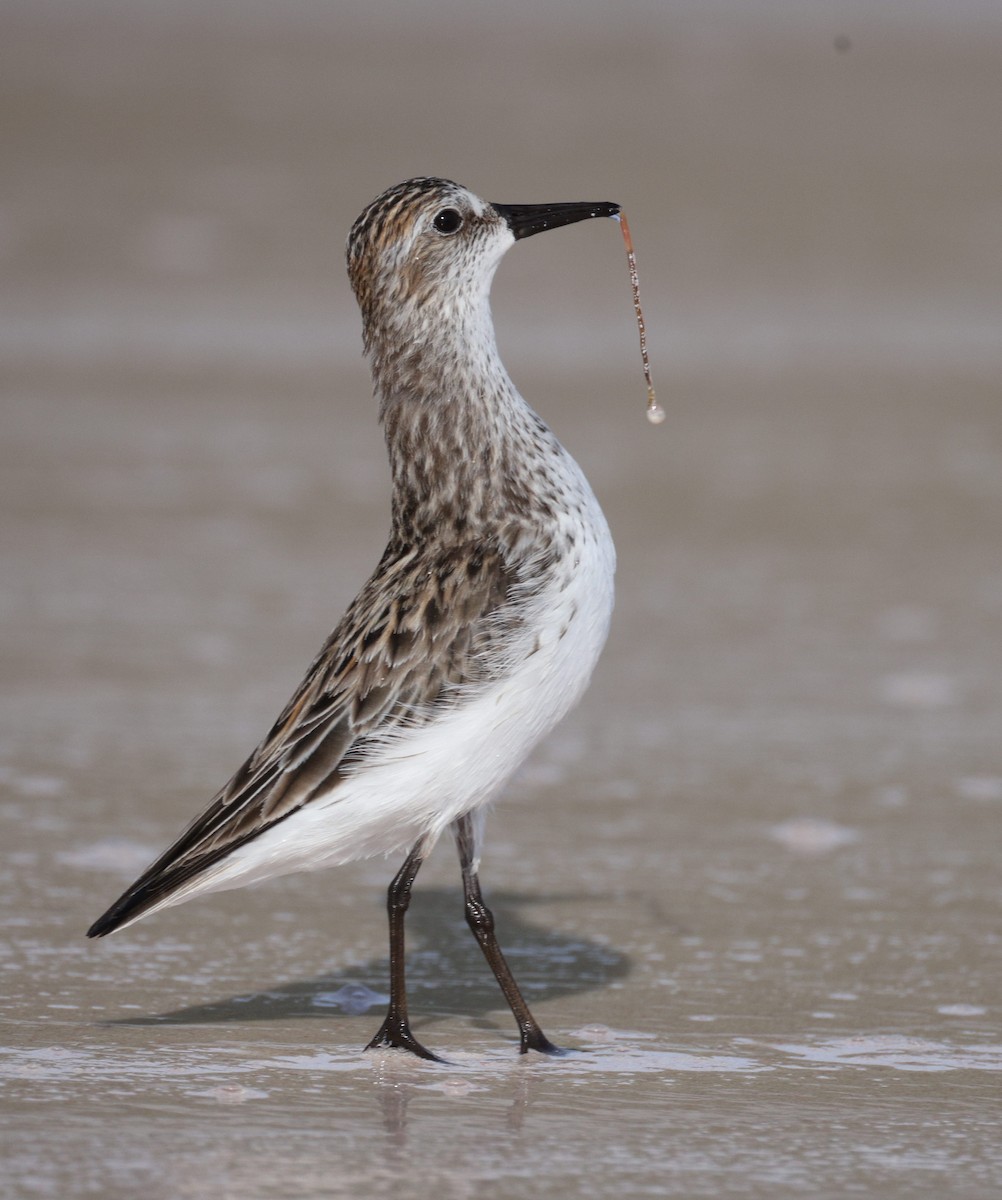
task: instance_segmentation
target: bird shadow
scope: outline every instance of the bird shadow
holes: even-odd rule
[[[412,1016],[424,1026],[458,1014],[486,1021],[487,1014],[504,1007],[504,1001],[463,916],[461,895],[453,888],[429,888],[415,896],[407,920],[407,987]],[[600,989],[628,975],[633,967],[628,956],[596,941],[540,926],[523,917],[523,909],[533,906],[601,899],[593,894],[497,892],[489,897],[503,951],[529,1005]],[[335,1020],[383,1010],[388,1000],[388,958],[381,956],[308,979],[278,982],[261,990],[155,1014],[116,1019],[106,1024],[119,1026],[180,1025],[210,1025],[293,1019]]]

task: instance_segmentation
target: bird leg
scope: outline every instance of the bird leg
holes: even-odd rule
[[[404,920],[410,901],[412,886],[426,854],[426,842],[423,838],[412,850],[388,888],[387,897],[390,955],[390,1000],[386,1017],[378,1032],[365,1049],[390,1048],[405,1049],[422,1058],[434,1061],[443,1061],[426,1049],[411,1033],[407,1007],[405,975]]]
[[[473,818],[467,814],[455,820],[453,827],[460,859],[463,881],[466,919],[501,989],[518,1025],[520,1040],[520,1053],[526,1053],[529,1049],[548,1054],[560,1054],[565,1053],[549,1041],[533,1016],[519,989],[495,937],[493,915],[484,902],[481,891],[476,866]]]

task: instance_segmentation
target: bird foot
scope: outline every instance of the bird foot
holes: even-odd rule
[[[412,1034],[406,1019],[402,1020],[391,1014],[385,1020],[377,1033],[366,1046],[366,1050],[383,1049],[399,1049],[407,1051],[424,1060],[442,1063],[446,1061],[425,1048]]]
[[[570,1052],[551,1043],[539,1027],[534,1030],[522,1031],[520,1042],[520,1054],[526,1054],[529,1050],[556,1057],[565,1056]]]

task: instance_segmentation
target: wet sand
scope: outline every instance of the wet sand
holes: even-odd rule
[[[1002,109],[1002,23],[990,5],[647,4],[513,7],[476,17],[445,1],[412,9],[296,3],[277,9],[99,2],[5,7],[0,86],[6,186],[0,211],[2,414],[0,449],[0,887],[4,916],[0,953],[0,1198],[26,1197],[601,1196],[996,1196],[1002,1184],[998,827],[1002,805],[1002,311],[997,113]],[[414,173],[445,173],[500,201],[618,199],[630,213],[666,425],[648,427],[623,249],[615,226],[593,222],[515,247],[498,273],[493,300],[503,355],[521,389],[582,462],[609,517],[620,553],[617,612],[608,648],[585,701],[525,767],[491,818],[483,876],[512,964],[549,1036],[576,1051],[560,1060],[518,1059],[512,1022],[464,924],[452,848],[442,845],[417,883],[409,965],[416,1031],[449,1065],[360,1053],[380,1021],[386,986],[383,891],[395,865],[378,860],[192,903],[95,945],[83,929],[214,792],[256,742],[383,548],[388,476],[340,250],[351,219],[383,186]]]

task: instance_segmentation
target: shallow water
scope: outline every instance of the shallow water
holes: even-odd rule
[[[991,5],[937,5],[629,4],[470,17],[441,0],[413,16],[296,3],[276,15],[185,3],[121,4],[11,9],[0,54],[8,184],[0,218],[4,438],[0,442],[0,889],[5,917],[0,950],[0,1197],[79,1197],[568,1195],[990,1197],[1002,1187],[999,819],[1002,802],[1002,436],[997,117],[1002,99],[1002,25]],[[664,427],[649,427],[625,263],[616,229],[596,223],[515,248],[499,272],[494,300],[502,349],[521,388],[580,458],[608,514],[620,553],[617,618],[586,701],[524,768],[490,822],[483,877],[515,973],[563,1058],[518,1058],[513,1024],[463,923],[454,855],[443,845],[419,877],[409,928],[414,1029],[445,1065],[360,1052],[380,1022],[387,983],[382,895],[395,864],[376,861],[188,904],[97,944],[82,931],[230,774],[272,718],[382,548],[388,475],[339,249],[349,221],[381,187],[420,170],[447,173],[502,201],[610,197],[625,204],[635,236]]]

